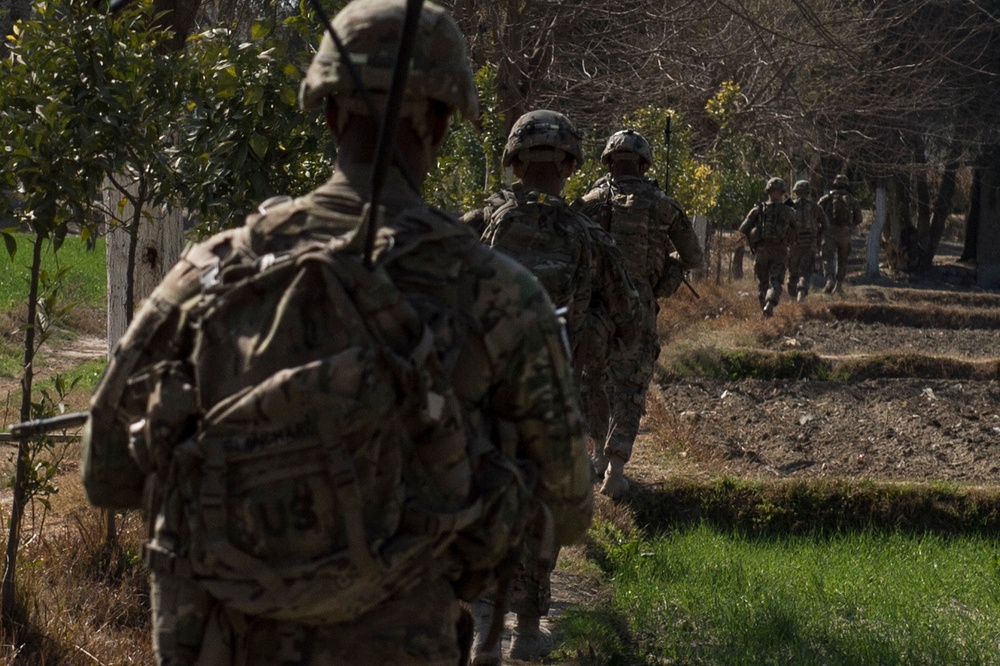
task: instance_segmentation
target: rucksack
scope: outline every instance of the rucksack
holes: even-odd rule
[[[537,277],[557,307],[571,305],[578,286],[575,282],[581,252],[586,252],[586,229],[584,223],[556,197],[550,199],[539,193],[527,193],[521,190],[499,192],[488,201],[493,210],[481,240],[486,244],[513,257]]]
[[[151,397],[147,428],[156,431],[156,412],[187,401],[181,396],[193,393],[199,406],[194,434],[157,455],[168,460],[154,536],[148,547],[152,569],[166,561],[170,570],[189,575],[226,606],[246,614],[295,623],[326,624],[352,620],[430,576],[456,578],[482,562],[464,562],[462,546],[492,529],[494,541],[471,551],[493,566],[520,542],[524,523],[482,525],[500,508],[526,513],[528,490],[518,466],[498,451],[472,458],[462,410],[439,359],[431,330],[391,280],[385,267],[402,248],[390,247],[374,266],[365,266],[356,243],[346,237],[323,241],[301,241],[282,251],[257,256],[246,243],[217,265],[202,267],[202,293],[183,305],[181,329],[188,337],[187,373],[167,372]],[[489,493],[477,487],[483,466],[503,467]],[[293,202],[266,213],[271,218],[304,214]]]

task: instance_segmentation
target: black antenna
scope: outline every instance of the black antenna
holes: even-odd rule
[[[372,190],[370,199],[368,224],[364,252],[366,266],[371,267],[373,260],[372,255],[377,229],[377,205],[385,179],[390,155],[396,153],[396,138],[402,101],[418,24],[424,0],[407,0],[405,16],[401,31],[385,113],[379,131],[372,180]]]

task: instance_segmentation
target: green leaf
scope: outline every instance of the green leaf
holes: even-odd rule
[[[6,249],[11,260],[14,259],[18,248],[16,239],[11,234],[7,233],[3,233],[3,238]]]
[[[250,138],[250,146],[254,153],[261,159],[265,157],[268,151],[268,142],[266,138],[259,134],[255,133]]]

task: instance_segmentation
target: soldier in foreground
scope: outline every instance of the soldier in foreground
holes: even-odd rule
[[[518,261],[534,274],[566,318],[570,348],[575,350],[585,337],[591,303],[607,290],[607,277],[595,274],[599,267],[607,266],[594,255],[593,238],[586,219],[568,209],[562,195],[567,180],[583,160],[581,139],[569,119],[560,113],[548,110],[536,110],[524,114],[513,124],[502,157],[503,165],[511,168],[518,182],[490,197],[485,208],[467,213],[461,220],[475,229],[483,229],[481,241]],[[508,608],[518,616],[511,644],[511,658],[527,660],[544,656],[552,650],[552,636],[539,622],[548,612],[551,599],[550,577],[559,552],[538,535],[526,544],[511,583]],[[499,647],[486,645],[483,639],[493,618],[493,601],[484,598],[474,606],[475,635],[473,665],[478,666],[497,664],[501,661]],[[580,360],[574,356],[575,375],[579,378],[581,371]],[[608,303],[609,307],[623,307],[619,304]]]
[[[462,35],[443,8],[424,2],[403,97],[396,144],[400,164],[385,172],[376,235],[366,242],[377,123],[361,99],[361,85],[384,100],[404,14],[403,0],[354,0],[337,15],[333,26],[361,73],[356,81],[326,34],[303,83],[299,100],[304,109],[322,108],[338,146],[336,169],[329,181],[305,197],[264,204],[245,224],[190,248],[145,304],[118,346],[93,399],[84,438],[83,483],[90,501],[103,508],[144,508],[152,536],[144,551],[152,573],[153,642],[158,664],[425,664],[454,666],[463,658],[461,598],[477,598],[495,579],[493,568],[524,535],[523,514],[548,514],[554,543],[571,543],[585,531],[591,517],[591,476],[570,373],[552,303],[527,270],[482,246],[466,227],[423,204],[417,190],[445,136],[453,111],[474,118],[478,103]],[[537,477],[532,499],[523,490],[531,475]]]
[[[851,250],[851,237],[854,231],[862,222],[862,211],[859,201],[849,192],[849,181],[847,175],[839,174],[834,178],[834,188],[818,200],[818,204],[827,216],[829,223],[827,233],[824,234],[822,252],[826,282],[824,288],[825,293],[833,293],[842,291]]]
[[[653,162],[651,146],[641,134],[629,129],[614,133],[608,140],[602,154],[602,162],[609,167],[609,174],[597,182],[590,191],[573,205],[608,231],[623,254],[627,270],[639,293],[640,309],[634,325],[634,340],[614,346],[610,358],[610,386],[612,422],[604,446],[595,449],[593,458],[596,474],[605,477],[600,492],[617,499],[629,489],[622,470],[630,457],[645,407],[645,398],[660,348],[656,327],[656,317],[659,310],[658,299],[671,296],[683,282],[685,271],[702,267],[702,250],[691,224],[681,206],[644,175]],[[601,440],[592,432],[596,442]]]
[[[792,209],[784,204],[785,184],[781,178],[771,178],[767,183],[765,189],[767,200],[756,205],[747,215],[739,230],[747,239],[754,256],[754,270],[758,285],[759,302],[765,317],[771,317],[782,295],[789,246],[796,241],[798,234],[796,217]]]
[[[819,241],[827,232],[827,219],[822,209],[809,198],[811,187],[807,180],[798,180],[793,187],[794,200],[792,207],[797,218],[798,234],[789,251],[787,284],[790,297],[794,297],[799,302],[803,301],[808,294],[812,275],[819,250]]]

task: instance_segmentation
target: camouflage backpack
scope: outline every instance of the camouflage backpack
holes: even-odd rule
[[[523,511],[527,493],[520,470],[499,454],[484,464],[502,468],[491,494],[474,489],[479,462],[470,457],[462,411],[440,362],[430,329],[390,279],[384,267],[406,249],[383,243],[379,263],[366,268],[351,235],[326,241],[298,241],[282,251],[258,254],[237,240],[227,259],[202,267],[202,293],[183,304],[181,329],[191,353],[184,368],[163,371],[150,400],[146,428],[152,456],[166,460],[161,497],[155,504],[155,534],[146,548],[151,567],[193,577],[214,597],[239,612],[283,621],[324,624],[352,620],[428,575],[458,577],[470,563],[462,561],[462,544],[493,528],[496,541],[468,555],[500,560],[520,538],[523,525],[479,525],[485,516]],[[194,434],[160,451],[155,443],[180,439],[162,436],[176,421],[176,404],[194,404]],[[254,225],[296,215],[335,215],[291,202],[249,221],[243,237],[252,238]],[[438,230],[443,235],[466,232],[453,226]]]
[[[488,225],[482,235],[482,241],[514,258],[538,278],[556,307],[571,305],[576,287],[574,283],[576,266],[581,259],[576,253],[586,252],[589,258],[585,225],[566,207],[561,199],[518,188],[493,195],[488,203],[493,209]]]
[[[637,282],[657,283],[659,277],[651,263],[649,258],[656,222],[655,199],[640,192],[625,191],[620,189],[609,181],[605,181],[607,189],[601,188],[601,207],[602,227],[606,219],[606,230],[610,232],[616,244],[623,254],[627,273]]]

